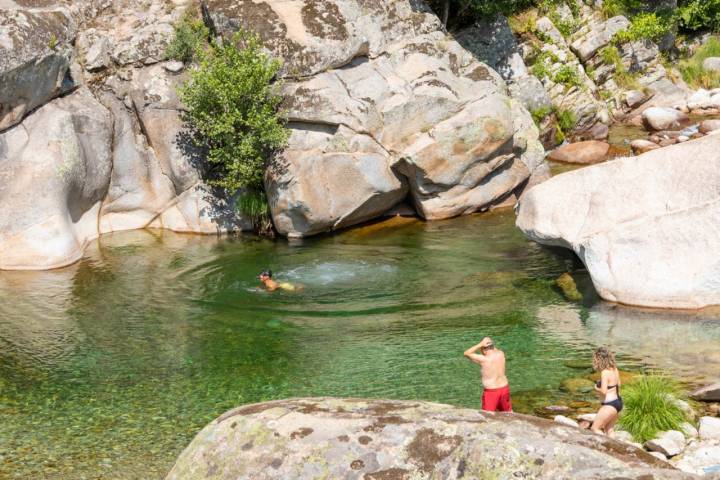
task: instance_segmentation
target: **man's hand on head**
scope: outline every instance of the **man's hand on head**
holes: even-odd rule
[[[488,337],[485,337],[481,342],[480,344],[483,348],[488,346],[492,344],[492,340]]]

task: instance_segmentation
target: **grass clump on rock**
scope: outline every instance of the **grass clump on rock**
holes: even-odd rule
[[[268,159],[286,145],[289,133],[279,109],[282,99],[274,79],[281,66],[279,61],[266,55],[257,36],[241,30],[229,41],[213,41],[203,48],[196,48],[197,67],[191,71],[189,81],[179,89],[179,96],[187,108],[186,119],[191,127],[195,143],[207,151],[208,170],[205,176],[208,184],[225,189],[232,195],[239,190],[243,192],[238,203],[241,212],[251,217],[259,232],[272,232],[263,180]]]
[[[720,40],[716,37],[711,37],[693,56],[681,62],[678,67],[686,83],[694,88],[701,88],[712,89],[720,86],[720,72],[714,71],[708,71],[703,68],[703,63],[706,58],[713,57],[720,57]]]
[[[659,432],[671,430],[681,430],[682,424],[687,421],[685,413],[677,401],[680,396],[680,387],[670,379],[660,376],[645,376],[639,378],[629,385],[622,387],[621,395],[624,401],[625,407],[618,422],[620,427],[631,434],[636,441],[643,443],[656,437]]]
[[[182,61],[184,63],[188,63],[195,59],[197,53],[206,43],[209,36],[209,31],[201,19],[192,13],[189,9],[175,26],[175,35],[168,45],[165,54],[167,59]]]

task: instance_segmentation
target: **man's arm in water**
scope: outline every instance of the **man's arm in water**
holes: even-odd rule
[[[492,343],[489,337],[485,337],[481,342],[472,347],[468,349],[464,352],[464,356],[473,362],[479,365],[483,365],[487,358],[487,357],[481,354],[475,353],[480,349]]]

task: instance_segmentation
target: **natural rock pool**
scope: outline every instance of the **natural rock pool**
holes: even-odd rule
[[[580,265],[571,256],[548,250],[526,240],[514,226],[514,214],[509,211],[431,223],[397,220],[303,242],[223,239],[142,230],[104,236],[88,249],[85,259],[70,268],[45,272],[0,272],[0,478],[161,479],[198,430],[217,415],[238,404],[296,396],[334,396],[420,399],[479,408],[479,371],[461,356],[464,349],[490,334],[506,352],[516,410],[533,414],[548,405],[592,398],[566,395],[558,388],[564,379],[586,376],[590,351],[599,344],[611,344],[625,370],[661,370],[692,382],[707,381],[720,370],[720,313],[693,314],[642,311],[599,303]],[[303,284],[303,292],[270,294],[256,290],[258,271],[270,267],[280,279]],[[581,304],[565,301],[553,280],[571,270],[586,298]]]

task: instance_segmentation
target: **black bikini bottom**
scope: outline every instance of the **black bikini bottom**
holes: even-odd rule
[[[623,409],[623,403],[622,398],[619,398],[614,400],[602,403],[603,406],[608,406],[613,407],[619,414]]]

